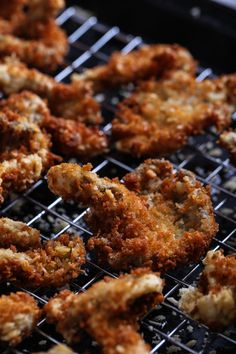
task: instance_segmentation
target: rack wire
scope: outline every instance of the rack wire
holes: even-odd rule
[[[230,328],[223,333],[212,333],[205,326],[197,324],[178,309],[177,303],[179,289],[184,286],[189,286],[196,281],[202,269],[201,263],[187,266],[164,274],[166,280],[165,297],[163,304],[147,313],[141,321],[141,330],[145,339],[152,347],[151,353],[190,353],[194,354],[205,353],[236,353],[236,329]],[[220,230],[211,245],[211,249],[223,248],[225,253],[236,252],[236,169],[230,164],[227,153],[218,147],[216,131],[210,129],[204,136],[190,138],[188,145],[178,152],[169,156],[176,168],[185,168],[193,171],[204,184],[210,184],[212,188],[212,195],[216,218],[220,226]],[[56,73],[55,78],[59,81],[68,81],[72,73],[107,61],[110,54],[115,50],[121,50],[126,53],[140,46],[143,42],[142,38],[124,34],[116,27],[109,27],[99,22],[97,18],[80,12],[77,7],[69,7],[57,18],[58,23],[69,33],[70,50],[67,60],[66,66]],[[1,215],[25,221],[29,225],[39,229],[44,240],[55,238],[67,230],[71,232],[79,233],[85,241],[90,237],[91,233],[82,219],[86,211],[72,204],[64,203],[61,198],[57,198],[48,190],[46,180],[41,179],[22,195],[14,196],[2,206]],[[62,342],[63,338],[55,332],[54,328],[50,326],[42,318],[33,334],[15,349],[8,349],[5,353],[12,353],[21,354],[46,350],[56,343]],[[140,163],[114,151],[107,155],[93,160],[94,169],[100,176],[121,177]],[[106,275],[117,276],[106,269],[101,268],[92,257],[86,264],[86,272],[69,285],[70,289],[76,292],[86,291],[89,286]],[[126,93],[121,90],[114,94],[100,95],[96,98],[101,102],[105,119],[104,130],[109,133],[111,126],[110,122],[114,113],[116,104]],[[51,289],[46,290],[39,288],[32,291],[7,284],[1,287],[1,293],[7,293],[12,290],[24,290],[33,296],[43,306],[54,293]],[[96,344],[88,340],[75,348],[78,354],[86,347],[92,353],[98,350]],[[213,75],[210,68],[199,68],[198,80],[202,80]]]

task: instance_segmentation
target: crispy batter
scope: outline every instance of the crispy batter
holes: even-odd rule
[[[27,91],[23,91],[22,93],[16,94],[12,94],[7,100],[3,100],[0,103],[0,109],[7,107],[12,111],[28,118],[31,122],[35,122],[45,129],[51,136],[54,150],[63,155],[78,157],[86,159],[98,155],[107,151],[107,139],[104,133],[95,127],[87,127],[84,123],[62,118],[52,117],[46,104],[39,96]]]
[[[236,132],[232,131],[224,131],[220,136],[219,142],[221,146],[225,148],[229,152],[231,160],[233,164],[236,164]]]
[[[51,143],[50,138],[36,123],[30,121],[30,119],[15,112],[13,112],[7,107],[3,108],[0,108],[0,137],[1,135],[0,144],[0,203],[2,203],[7,195],[13,191],[23,191],[31,184],[38,180],[44,171],[48,169],[54,163],[62,160],[59,156],[55,155],[50,152]]]
[[[2,11],[0,21],[0,49],[0,55],[3,57],[13,54],[26,63],[32,66],[47,70],[54,70],[63,63],[63,59],[69,49],[65,32],[57,25],[53,17],[64,7],[64,0],[54,0],[46,1],[32,0],[30,1],[13,1],[12,7],[6,4],[1,5]],[[23,5],[27,5],[27,11],[23,11]],[[9,14],[10,10],[14,10],[11,15]]]
[[[164,160],[147,160],[135,171],[125,176],[125,184],[106,178],[100,178],[94,173],[90,172],[91,165],[80,166],[73,164],[63,164],[50,168],[48,175],[48,184],[51,191],[65,199],[71,199],[90,207],[87,217],[87,221],[94,233],[88,244],[90,248],[95,248],[100,262],[108,264],[115,269],[126,269],[130,267],[147,265],[155,269],[165,270],[192,261],[198,261],[208,247],[218,228],[214,218],[212,205],[208,188],[203,187],[201,183],[197,181],[194,174],[186,170],[174,171],[171,163]]]
[[[81,267],[85,262],[85,251],[83,243],[80,237],[71,237],[67,234],[63,234],[57,239],[48,241],[39,248],[26,250],[25,252],[19,252],[16,247],[12,246],[11,248],[0,248],[0,281],[10,281],[17,284],[23,284],[25,286],[34,288],[40,286],[46,287],[49,286],[59,287],[64,285],[69,281],[77,277],[81,272]]]
[[[216,125],[217,129],[221,130],[226,127],[231,123],[231,115],[234,109],[234,106],[229,97],[230,93],[226,84],[225,77],[212,80],[210,79],[199,82],[188,74],[180,71],[174,73],[168,78],[158,81],[151,81],[143,82],[134,93],[121,104],[112,125],[113,136],[116,141],[116,148],[122,152],[129,153],[135,156],[155,156],[158,154],[164,154],[172,152],[180,148],[186,143],[189,136],[201,133],[211,125]]]
[[[48,100],[49,108],[53,115],[82,122],[96,124],[102,121],[99,105],[92,96],[92,91],[89,85],[79,82],[72,84],[59,83],[51,77],[44,74],[36,70],[27,68],[24,64],[18,61],[7,58],[4,63],[0,63],[0,89],[7,94],[16,93],[25,90],[31,91]]]
[[[9,296],[3,295],[0,298],[0,341],[2,344],[6,344],[14,346],[20,343],[25,337],[29,336],[32,331],[36,326],[41,314],[41,312],[35,300],[31,296],[26,293],[22,292],[15,293],[11,293]]]
[[[32,353],[35,354],[74,354],[74,351],[65,345],[61,344],[59,344],[55,346],[48,351],[46,352],[42,352]]]
[[[108,145],[106,135],[102,131],[95,127],[88,127],[83,123],[77,122],[72,120],[68,120],[61,118],[57,118],[50,116],[47,122],[45,127],[52,136],[52,140],[55,148],[59,153],[63,155],[81,157],[87,160],[90,158],[106,152],[108,151],[107,146]]]
[[[236,324],[236,253],[225,257],[222,250],[218,251],[209,251],[203,262],[205,267],[201,275],[199,283],[197,288],[191,287],[180,290],[181,300],[180,298],[179,306],[182,310],[191,316],[192,318],[205,324],[211,328],[219,330],[231,324]]]
[[[84,81],[91,82],[93,85],[95,90],[100,90],[105,87],[122,85],[123,84],[127,84],[131,82],[137,82],[138,80],[149,79],[152,77],[160,77],[170,70],[182,70],[194,75],[196,70],[196,63],[189,52],[184,48],[178,45],[172,45],[158,44],[156,45],[147,45],[128,54],[117,52],[112,55],[107,64],[90,69],[79,75],[74,73],[73,78],[74,81]]]
[[[56,324],[56,328],[65,338],[70,343],[76,343],[80,341],[81,333],[82,330],[88,332],[91,337],[94,338],[101,347],[104,354],[116,354],[120,353],[131,354],[144,354],[149,353],[149,347],[137,331],[138,327],[137,321],[143,316],[146,311],[163,301],[162,291],[164,284],[158,273],[154,273],[147,269],[139,269],[129,274],[123,275],[116,279],[108,277],[98,282],[85,292],[76,295],[66,289],[52,299],[44,308],[46,313],[48,322]]]
[[[0,220],[0,247],[6,248],[12,245],[16,246],[17,249],[24,250],[31,248],[35,248],[40,246],[40,232],[36,229],[32,228],[28,226],[24,223],[19,221],[15,221],[11,219],[2,217]]]
[[[3,28],[4,33],[0,34],[0,57],[8,56],[14,53],[19,59],[31,66],[44,70],[54,70],[63,63],[64,57],[68,50],[67,39],[63,30],[58,27],[54,21],[48,21],[47,24],[43,24],[39,23],[35,25],[33,33],[37,33],[37,37],[26,39],[16,37],[12,34],[6,34],[7,30]]]
[[[25,190],[31,185],[39,179],[43,171],[42,158],[37,154],[25,155],[21,153],[18,153],[15,158],[1,162],[0,165],[0,204],[4,202],[4,200],[11,191],[20,192]]]

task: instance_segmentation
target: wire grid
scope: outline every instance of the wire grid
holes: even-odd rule
[[[145,339],[151,346],[151,353],[236,353],[236,331],[232,327],[223,333],[210,333],[205,326],[197,324],[179,310],[177,304],[179,288],[195,284],[202,269],[201,263],[184,267],[164,274],[166,285],[164,293],[166,299],[162,304],[145,315],[141,322],[141,330]],[[211,249],[223,248],[226,254],[236,251],[236,205],[235,201],[236,187],[236,170],[229,162],[227,153],[220,149],[217,143],[217,134],[212,130],[203,136],[190,138],[188,145],[178,152],[169,156],[176,169],[186,168],[194,172],[203,183],[211,185],[216,218],[220,226],[220,230],[211,245]],[[69,7],[57,18],[58,23],[68,32],[70,47],[70,52],[67,59],[67,65],[55,74],[58,81],[68,81],[72,73],[107,61],[110,54],[115,50],[121,50],[126,53],[136,48],[143,43],[142,38],[121,33],[118,27],[108,27],[100,23],[95,16],[82,15],[76,7]],[[66,231],[79,233],[85,242],[92,235],[83,220],[86,211],[73,204],[63,203],[62,198],[57,198],[48,190],[46,180],[41,179],[22,195],[13,197],[4,204],[1,211],[2,215],[25,221],[29,225],[39,229],[44,240],[55,238]],[[15,353],[20,354],[46,350],[54,344],[62,342],[63,338],[55,332],[54,328],[50,326],[42,318],[33,334],[15,349],[7,349],[6,353]],[[94,169],[100,176],[121,177],[129,171],[139,165],[139,161],[112,151],[109,155],[93,160]],[[70,289],[76,292],[83,292],[92,284],[106,275],[117,276],[108,270],[98,266],[92,254],[86,265],[85,273],[69,285]],[[101,101],[105,120],[103,130],[109,133],[111,126],[110,122],[115,110],[116,103],[128,93],[120,89],[120,92],[98,95],[97,99]],[[7,284],[1,287],[1,293],[20,290],[26,291],[39,301],[39,305],[44,305],[57,290],[39,288],[33,291]],[[86,347],[92,353],[97,353],[98,349],[96,343],[87,338],[80,346],[76,346],[75,351],[80,354]],[[198,81],[212,75],[211,69],[199,68]]]

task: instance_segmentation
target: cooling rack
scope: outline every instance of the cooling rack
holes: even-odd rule
[[[164,274],[166,285],[164,293],[165,299],[162,304],[145,315],[141,322],[141,331],[145,339],[151,346],[151,353],[211,353],[236,353],[236,329],[230,328],[222,333],[212,333],[204,326],[197,324],[180,311],[177,305],[179,288],[194,284],[198,278],[202,268],[201,264],[194,264]],[[216,218],[220,226],[220,230],[211,244],[211,249],[223,248],[226,254],[236,251],[236,169],[230,164],[227,153],[217,146],[217,133],[211,128],[204,136],[190,138],[188,145],[176,153],[169,156],[176,169],[185,168],[194,172],[200,181],[211,186],[213,200]],[[142,37],[136,37],[122,33],[118,27],[109,27],[99,22],[97,18],[82,12],[76,7],[69,7],[56,20],[68,33],[70,45],[70,51],[65,66],[56,73],[55,78],[59,81],[68,82],[72,73],[81,71],[85,68],[104,63],[108,60],[109,55],[115,50],[122,50],[125,54],[143,44]],[[85,211],[72,203],[63,203],[62,198],[57,198],[48,190],[45,178],[40,180],[22,195],[15,195],[5,202],[1,209],[1,215],[24,221],[29,225],[39,229],[44,240],[55,238],[66,231],[80,234],[86,243],[91,234],[83,219]],[[20,354],[47,350],[54,344],[62,342],[63,338],[55,332],[54,328],[50,326],[42,318],[33,334],[23,342],[15,349],[8,349],[3,353],[11,353]],[[139,161],[113,151],[108,154],[92,161],[95,170],[100,176],[121,177],[139,165]],[[117,276],[108,269],[104,269],[98,266],[95,260],[91,254],[86,266],[85,274],[80,276],[77,280],[69,284],[69,288],[76,292],[84,292],[95,282],[106,275]],[[121,90],[98,95],[97,99],[101,102],[105,121],[102,129],[109,134],[111,126],[110,122],[114,114],[116,103],[125,96],[128,91]],[[7,284],[1,286],[1,293],[7,293],[11,291],[24,290],[33,296],[41,306],[45,304],[55,291],[39,288],[33,291]],[[91,353],[98,353],[98,346],[87,337],[80,346],[74,348],[77,353],[81,353],[85,347]],[[211,68],[199,68],[198,80],[202,80],[213,75]]]

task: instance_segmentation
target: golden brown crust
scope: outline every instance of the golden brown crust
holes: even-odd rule
[[[159,78],[171,70],[182,70],[187,72],[192,75],[194,75],[196,71],[196,63],[189,52],[184,48],[178,45],[153,44],[155,45],[147,45],[135,50],[128,54],[126,54],[119,52],[113,53],[107,64],[90,69],[87,70],[80,75],[76,74],[73,75],[73,81],[86,81],[92,83],[95,90],[100,90],[106,87],[113,86],[117,86],[155,77]]]
[[[2,217],[0,220],[0,247],[6,248],[12,245],[16,246],[19,250],[23,250],[31,248],[36,248],[40,246],[40,232],[36,229],[32,228],[28,226],[24,223],[19,221],[15,221],[11,219]]]
[[[29,336],[32,331],[36,326],[41,314],[41,312],[35,300],[31,296],[26,293],[22,292],[18,292],[16,293],[11,293],[9,296],[3,295],[0,298],[0,341],[2,344],[14,346],[20,343],[25,337]]]
[[[41,286],[46,287],[50,286],[59,287],[64,285],[71,280],[76,278],[81,272],[81,267],[85,262],[85,251],[83,243],[80,237],[71,237],[67,234],[64,234],[57,238],[58,239],[48,241],[39,248],[26,250],[25,252],[19,252],[16,247],[12,246],[9,248],[0,248],[0,280],[3,281],[12,281],[10,282],[34,288]]]
[[[100,262],[108,264],[115,269],[126,269],[139,266],[147,265],[155,269],[165,270],[193,261],[198,261],[200,256],[204,254],[218,228],[214,218],[209,189],[203,187],[191,172],[184,170],[174,172],[173,167],[170,162],[162,160],[147,160],[135,171],[124,178],[125,184],[106,178],[100,178],[95,174],[90,172],[90,165],[82,166],[71,164],[63,164],[50,168],[48,175],[48,184],[51,191],[65,199],[71,199],[91,208],[87,216],[87,221],[94,233],[88,244],[90,248],[95,248]]]
[[[234,109],[234,106],[229,97],[229,91],[224,77],[213,80],[206,80],[199,82],[189,74],[180,71],[171,74],[170,77],[159,81],[151,81],[143,82],[131,96],[121,103],[115,119],[113,120],[112,127],[113,136],[116,141],[116,148],[121,151],[136,156],[154,156],[166,154],[174,151],[185,145],[189,136],[201,133],[211,125],[216,125],[217,129],[221,130],[226,127],[231,123],[231,115]]]
[[[45,127],[52,137],[53,146],[58,153],[68,156],[81,157],[87,160],[92,157],[99,155],[108,151],[108,143],[106,135],[102,131],[95,127],[87,127],[85,124],[71,120],[61,118],[57,118],[50,116],[46,122]]]
[[[4,93],[8,94],[20,92],[24,90],[28,90],[37,94],[42,98],[47,99],[50,110],[53,115],[86,123],[97,124],[102,121],[100,106],[92,96],[93,92],[88,84],[81,83],[67,84],[59,83],[51,77],[42,73],[37,70],[27,68],[22,62],[8,58],[2,63],[0,63],[0,88]]]
[[[21,60],[29,65],[45,70],[54,70],[63,63],[64,57],[68,50],[68,45],[65,33],[56,23],[53,17],[64,7],[64,0],[56,0],[44,1],[34,0],[32,1],[13,1],[13,5],[2,4],[0,8],[1,12],[0,24],[0,53],[1,57],[7,56],[13,54],[17,56]],[[27,5],[27,11],[23,10],[23,5]],[[13,10],[11,14],[9,12]]]
[[[231,324],[236,324],[236,253],[225,257],[222,250],[219,251],[209,251],[203,262],[205,267],[201,275],[199,283],[197,288],[191,287],[187,289],[180,289],[181,298],[179,304],[180,308],[194,319],[203,323],[215,330],[219,330]]]
[[[25,116],[33,123],[37,123],[39,126],[44,128],[51,136],[54,151],[64,155],[83,158],[83,159],[87,160],[92,157],[106,152],[108,143],[107,140],[106,135],[96,127],[88,127],[84,124],[73,120],[55,117],[52,116],[46,104],[39,96],[27,91],[24,91],[20,93],[10,95],[9,98],[0,102],[0,109],[7,108],[16,113]],[[22,140],[26,139],[22,136]],[[3,145],[5,148],[5,143]]]
[[[30,116],[23,116],[9,109],[6,103],[6,106],[0,108],[0,132],[1,136],[0,145],[0,202],[1,204],[9,193],[14,191],[19,192],[24,190],[30,185],[39,179],[44,171],[48,169],[54,163],[62,160],[59,156],[52,154],[50,150],[51,146],[50,136],[43,130],[37,122],[31,121]]]
[[[149,348],[137,332],[138,326],[137,322],[145,312],[161,302],[163,299],[162,291],[164,283],[160,278],[158,273],[154,273],[147,269],[139,269],[129,274],[123,275],[116,279],[107,277],[93,285],[84,293],[76,295],[67,290],[63,291],[52,299],[49,302],[44,308],[48,322],[56,324],[56,328],[65,338],[70,343],[76,343],[80,341],[80,337],[83,330],[89,333],[97,342],[101,347],[103,354],[116,354],[120,353],[133,354],[143,354],[149,353]]]

